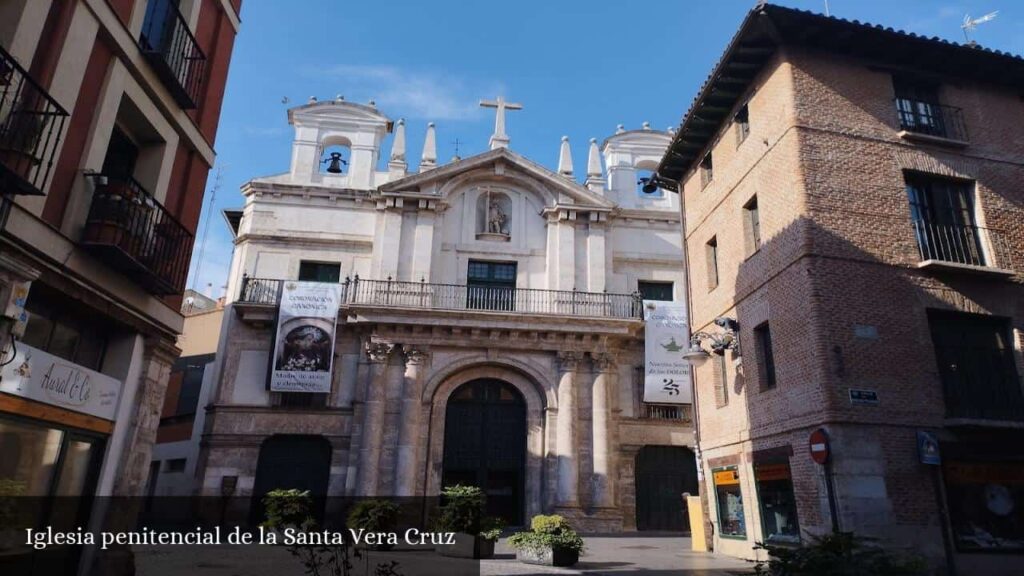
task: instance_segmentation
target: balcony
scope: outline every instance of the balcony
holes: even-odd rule
[[[342,307],[363,306],[436,310],[498,312],[510,314],[544,315],[639,320],[642,316],[642,303],[638,294],[620,294],[459,285],[387,280],[366,280],[357,278],[343,282]],[[283,280],[244,277],[238,302],[250,304],[277,305]]]
[[[677,405],[651,404],[643,403],[643,409],[642,418],[649,420],[668,421],[691,425],[693,424],[693,405]]]
[[[960,108],[905,98],[896,98],[896,104],[900,136],[905,139],[937,144],[957,146],[964,146],[968,144],[968,135],[962,112]]]
[[[124,273],[153,293],[164,295],[181,293],[185,284],[189,261],[189,253],[192,243],[192,234],[183,226],[135,180],[129,177],[100,174],[89,174],[94,186],[93,198],[81,242],[110,266]]]
[[[0,193],[39,195],[43,194],[52,171],[59,142],[68,114],[54,99],[49,96],[7,52],[0,48]]]
[[[912,225],[920,257],[919,268],[937,269],[1003,276],[1013,276],[1016,265],[1014,253],[1002,232],[971,225],[937,225],[924,220],[916,220]]]
[[[139,47],[171,94],[183,109],[195,109],[198,105],[201,85],[205,74],[206,58],[180,12],[174,0],[150,0],[139,41]]]

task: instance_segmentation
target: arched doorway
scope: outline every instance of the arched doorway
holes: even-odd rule
[[[482,379],[469,382],[456,389],[448,399],[445,416],[442,487],[458,484],[477,486],[486,491],[488,502],[488,514],[503,518],[510,525],[522,525],[524,504],[526,441],[526,406],[523,397],[515,387],[503,381],[491,379]]]
[[[261,444],[253,490],[252,517],[253,522],[261,522],[265,519],[262,499],[268,492],[279,489],[291,489],[308,490],[314,499],[314,513],[317,520],[321,520],[328,486],[332,449],[329,441],[321,436],[297,435],[274,435]]]
[[[686,447],[664,446],[644,446],[637,455],[635,469],[636,521],[638,530],[689,531],[689,522],[682,498],[684,491],[694,495],[698,493],[697,471],[694,453]]]

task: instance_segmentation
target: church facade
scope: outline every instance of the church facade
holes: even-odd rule
[[[328,496],[414,496],[438,494],[443,486],[459,483],[481,486],[487,493],[491,510],[513,525],[524,525],[534,514],[559,512],[585,530],[685,529],[681,493],[697,491],[691,405],[643,402],[644,299],[686,301],[678,197],[661,191],[643,193],[636,181],[662,157],[672,135],[651,129],[619,130],[601,143],[589,141],[585,183],[578,183],[567,138],[562,140],[555,172],[510,150],[504,111],[519,108],[502,100],[481,103],[498,109],[489,151],[439,164],[433,123],[428,126],[417,172],[408,170],[404,121],[394,122],[374,106],[337,100],[293,107],[287,115],[295,130],[290,171],[252,180],[243,186],[244,208],[225,212],[236,238],[228,294],[197,476],[200,495],[259,496],[274,488],[300,488]],[[330,391],[318,393],[273,391],[268,384],[281,291],[290,280],[341,284]],[[387,140],[391,143],[386,169],[380,157]]]

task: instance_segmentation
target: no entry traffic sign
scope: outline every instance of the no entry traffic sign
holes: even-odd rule
[[[828,435],[824,429],[820,428],[810,434],[809,444],[811,456],[816,463],[824,465],[828,462],[830,455],[830,451]]]

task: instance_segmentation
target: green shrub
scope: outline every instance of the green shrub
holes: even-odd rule
[[[398,520],[399,506],[391,501],[375,499],[359,501],[352,509],[348,515],[347,522],[348,527],[354,529],[364,529],[369,532],[385,532],[393,530]]]
[[[852,532],[838,532],[810,538],[810,542],[801,547],[783,547],[758,543],[754,549],[764,549],[769,553],[769,560],[755,563],[755,574],[763,576],[920,576],[927,573],[927,567],[922,559],[914,557],[903,557],[880,547],[867,538],[855,536]]]
[[[531,531],[515,533],[509,539],[509,543],[514,549],[538,552],[547,549],[557,549],[581,553],[584,548],[584,541],[563,517],[559,515],[536,515],[531,521]]]
[[[472,486],[456,485],[442,489],[443,503],[440,509],[441,513],[437,523],[439,531],[455,532],[478,535],[487,540],[497,540],[502,530],[502,523],[500,519],[485,516],[486,506],[486,496],[480,488]]]
[[[312,499],[309,492],[296,489],[277,489],[267,493],[262,500],[265,510],[266,520],[260,525],[273,529],[281,529],[292,528],[304,531],[312,529],[315,523],[311,513],[312,507]]]

